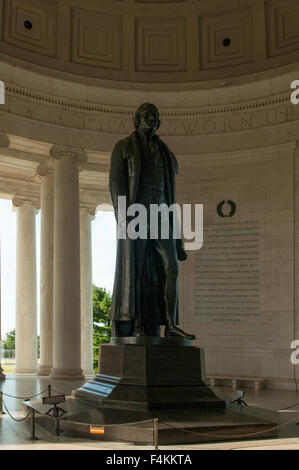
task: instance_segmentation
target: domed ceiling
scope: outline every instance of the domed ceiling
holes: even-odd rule
[[[0,37],[0,53],[20,58],[28,62],[83,76],[124,81],[155,83],[195,82],[233,77],[270,69],[297,61],[299,57],[299,0],[189,0],[1,0],[0,5],[1,24]]]

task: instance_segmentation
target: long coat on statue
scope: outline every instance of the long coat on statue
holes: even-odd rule
[[[118,221],[118,196],[126,196],[126,207],[137,202],[136,197],[139,186],[142,164],[142,154],[140,138],[136,130],[131,135],[117,142],[112,153],[110,167],[109,187],[116,218]],[[110,317],[111,321],[128,321],[135,318],[135,274],[134,251],[134,241],[127,237],[123,239],[118,239],[115,277]],[[147,288],[145,294],[145,300],[151,303],[148,307],[148,314],[155,318],[155,324],[165,325],[164,305],[161,279],[159,279],[159,272],[155,267],[154,260],[149,258],[144,271],[149,273],[147,280]],[[167,146],[156,134],[154,139],[159,148],[164,161],[166,184],[167,199],[170,205],[175,203],[175,175],[178,171],[177,160]],[[177,245],[182,243],[180,239],[172,241]],[[178,324],[178,307],[177,312],[175,324]],[[170,218],[170,227],[173,222]]]

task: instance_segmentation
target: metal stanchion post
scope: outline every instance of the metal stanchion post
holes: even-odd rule
[[[55,432],[56,436],[60,436],[60,431],[59,414],[59,410],[56,404],[55,403],[53,412],[53,416],[55,419]]]
[[[158,418],[155,418],[154,421],[154,444],[155,450],[158,450],[158,444],[159,446],[158,437],[158,422],[159,422]]]
[[[35,411],[32,407],[31,412],[31,435],[29,439],[30,440],[38,440],[38,439],[35,434]]]
[[[48,397],[51,397],[51,385],[49,385],[47,386],[48,390]]]
[[[5,414],[5,412],[3,410],[3,394],[1,390],[0,393],[0,416]]]
[[[60,436],[60,427],[59,418],[55,418],[55,432],[56,436]]]

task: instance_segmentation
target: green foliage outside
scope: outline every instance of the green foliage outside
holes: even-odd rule
[[[4,343],[3,342],[4,349],[15,349],[15,329],[8,333],[6,333],[6,339]]]
[[[111,294],[105,290],[107,289],[96,287],[98,286],[93,285],[93,365],[96,374],[98,369],[99,348],[101,344],[109,343],[110,341],[111,331],[109,314],[109,310],[111,303]],[[3,343],[4,350],[15,350],[15,329],[6,334],[6,339]],[[40,353],[40,338],[38,335],[37,339],[38,357]]]
[[[111,297],[109,293],[104,288],[100,288],[94,285],[93,286],[93,365],[96,374],[98,369],[99,348],[101,344],[109,343],[110,341],[111,331],[109,314],[109,310],[111,303]]]
[[[3,346],[5,350],[15,350],[15,329],[7,333],[6,334],[6,339],[3,343]],[[40,336],[38,336],[37,339],[37,352],[39,358],[40,352]]]

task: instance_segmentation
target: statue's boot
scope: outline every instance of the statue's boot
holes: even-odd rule
[[[134,325],[134,327],[132,335],[133,336],[135,337],[146,336],[146,334],[143,326],[141,325],[137,322],[135,322]]]
[[[166,326],[165,331],[165,337],[175,337],[193,340],[196,339],[196,336],[192,334],[189,334],[185,332],[181,329],[172,325],[173,326]]]

